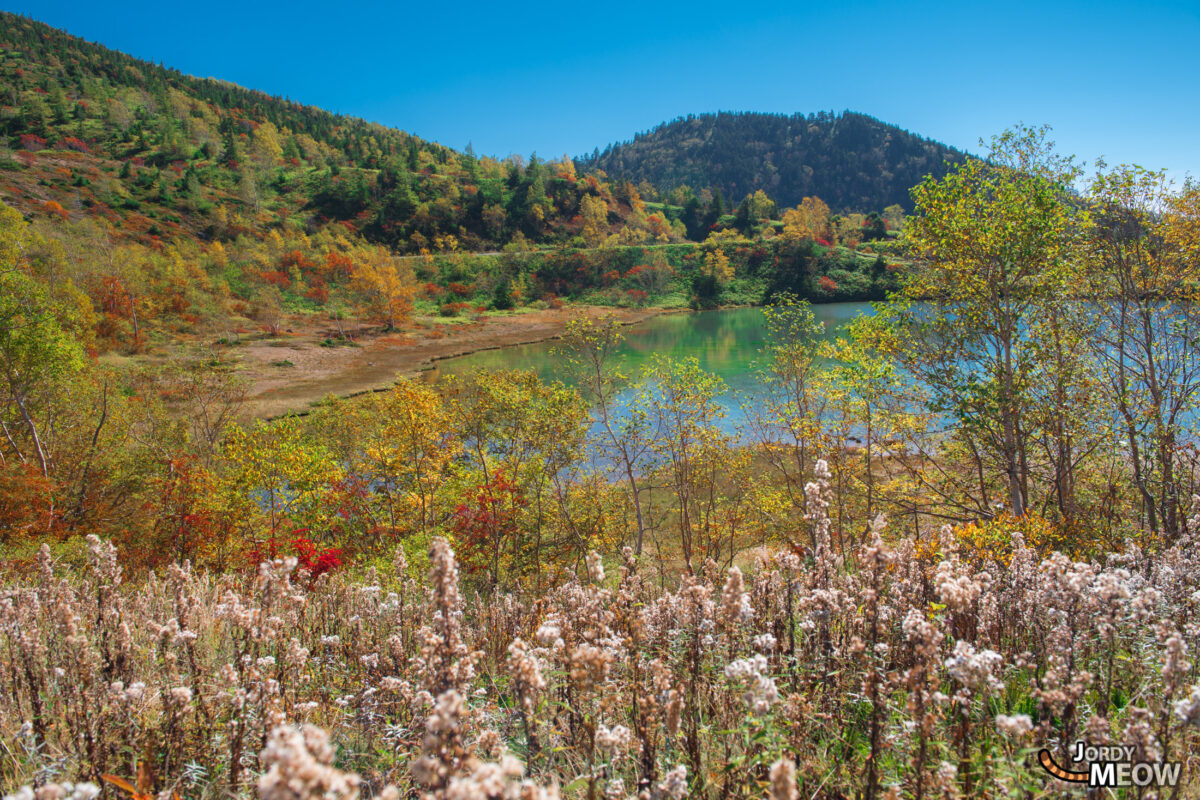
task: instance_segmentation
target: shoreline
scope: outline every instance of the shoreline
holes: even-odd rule
[[[488,317],[479,322],[449,323],[432,318],[417,318],[397,332],[367,334],[353,346],[322,347],[319,332],[311,331],[240,346],[238,372],[249,379],[250,386],[239,416],[243,421],[254,419],[274,420],[284,416],[309,414],[314,404],[330,396],[348,398],[388,389],[400,378],[416,376],[436,368],[436,363],[485,351],[560,339],[569,320],[580,315],[597,318],[607,313],[616,314],[619,324],[626,328],[664,314],[691,313],[690,309],[647,308],[625,309],[602,306],[574,306],[561,309],[545,309],[506,316]]]

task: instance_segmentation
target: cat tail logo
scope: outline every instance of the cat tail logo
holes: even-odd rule
[[[1086,763],[1087,771],[1068,770],[1058,764],[1049,749],[1043,748],[1038,755],[1038,762],[1050,775],[1062,781],[1092,788],[1159,787],[1176,787],[1181,777],[1182,762],[1133,762],[1134,747],[1125,745],[1107,746],[1091,746],[1081,741],[1076,741],[1073,750],[1074,761]]]

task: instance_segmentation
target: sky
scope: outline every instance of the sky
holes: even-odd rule
[[[478,154],[552,157],[586,154],[682,115],[715,111],[804,112],[854,110],[972,152],[982,152],[979,142],[1019,122],[1050,125],[1060,151],[1091,163],[1096,159],[1167,169],[1177,179],[1200,172],[1200,1],[1162,3],[1068,2],[793,2],[777,3],[638,2],[576,3],[288,2],[208,0],[199,4],[136,0],[0,0],[0,6],[144,59],[393,126],[458,149],[470,143]]]

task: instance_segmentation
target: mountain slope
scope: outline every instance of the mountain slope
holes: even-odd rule
[[[631,206],[599,184],[576,178],[573,164],[477,158],[394,129],[214,80],[189,76],[83,40],[27,18],[0,13],[0,198],[29,215],[50,212],[103,219],[137,237],[221,239],[231,227],[257,232],[288,226],[311,230],[331,223],[402,252],[496,249],[518,237],[533,242],[560,243],[580,234],[581,201],[585,195],[605,196],[614,226],[621,226]]]
[[[911,209],[909,190],[927,174],[943,175],[946,162],[961,163],[966,154],[859,113],[796,115],[724,112],[682,118],[663,124],[628,141],[576,161],[581,170],[602,170],[613,178],[648,182],[664,192],[686,185],[697,191],[706,188],[721,191],[727,202],[734,203],[761,188],[782,207],[798,205],[805,196],[819,196],[835,210],[869,212],[895,204]]]

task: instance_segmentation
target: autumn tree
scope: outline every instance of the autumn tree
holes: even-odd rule
[[[705,557],[705,541],[708,537],[710,519],[704,512],[706,497],[715,497],[717,473],[712,468],[727,450],[726,437],[719,426],[726,415],[718,400],[725,387],[721,378],[703,371],[695,358],[676,361],[661,356],[655,358],[643,376],[637,400],[638,413],[645,416],[649,432],[649,444],[669,483],[682,556],[689,572],[695,567],[694,561]]]
[[[578,387],[599,421],[604,435],[594,443],[599,453],[599,463],[613,465],[626,485],[628,501],[633,510],[636,529],[634,544],[635,555],[641,555],[648,523],[644,497],[646,493],[643,472],[650,454],[647,422],[644,415],[636,413],[620,399],[620,393],[631,381],[621,370],[616,356],[624,337],[615,316],[607,315],[597,319],[581,315],[573,318],[568,322],[560,352],[568,364]]]
[[[465,561],[484,576],[488,585],[516,586],[521,580],[543,581],[569,558],[582,558],[589,543],[575,537],[576,530],[551,524],[560,514],[554,509],[566,496],[555,487],[569,466],[577,463],[584,444],[587,410],[578,392],[559,383],[544,383],[533,371],[475,373],[445,378],[446,408],[474,476],[473,501],[464,504],[459,520]]]
[[[59,382],[83,367],[83,353],[78,341],[69,331],[72,321],[72,309],[55,298],[36,276],[27,254],[31,237],[26,225],[17,212],[0,203],[0,374],[3,378],[0,411],[0,427],[9,456],[22,463],[34,463],[43,476],[49,476],[52,468],[51,458],[44,436],[50,420],[46,417]]]
[[[429,534],[444,517],[439,508],[437,496],[451,464],[460,451],[461,444],[453,432],[450,417],[439,394],[432,387],[403,378],[391,389],[351,401],[340,401],[323,410],[318,424],[328,434],[341,462],[347,466],[349,482],[343,488],[346,493],[356,492],[359,487],[370,487],[370,492],[357,492],[358,504],[371,521],[368,532],[376,542],[389,541],[414,533]]]
[[[608,219],[608,207],[603,198],[590,194],[585,194],[581,200],[582,235],[588,247],[600,247],[608,237],[609,230]]]
[[[388,330],[395,330],[408,316],[411,311],[414,292],[414,279],[409,269],[400,265],[394,258],[381,255],[364,261],[358,265],[353,278],[354,284],[363,299],[364,307],[368,315],[382,322]]]
[[[787,210],[783,215],[783,236],[790,241],[817,240],[829,240],[833,237],[830,225],[830,208],[818,197],[805,197],[798,207]]]
[[[1003,476],[1006,504],[1017,517],[1023,515],[1030,505],[1030,446],[1035,433],[1026,414],[1035,351],[1031,323],[1045,303],[1058,300],[1074,285],[1080,211],[1067,195],[1070,183],[1079,174],[1076,164],[1055,154],[1045,128],[1018,127],[994,138],[988,160],[969,160],[940,179],[930,177],[912,191],[917,208],[906,229],[905,237],[923,266],[905,289],[910,298],[927,300],[927,306],[908,314],[909,335],[903,354],[906,368],[931,388],[937,409],[957,421],[957,431],[983,459],[994,462]],[[981,485],[975,513],[990,514]]]
[[[1091,312],[1097,323],[1090,341],[1103,378],[1103,385],[1126,447],[1142,514],[1148,529],[1173,541],[1182,533],[1191,494],[1181,455],[1188,420],[1194,420],[1200,395],[1200,359],[1196,355],[1197,289],[1200,284],[1200,186],[1190,181],[1179,191],[1174,191],[1164,173],[1122,166],[1100,171],[1091,182],[1089,197],[1094,222],[1087,246],[1092,259],[1091,294],[1108,299]]]

